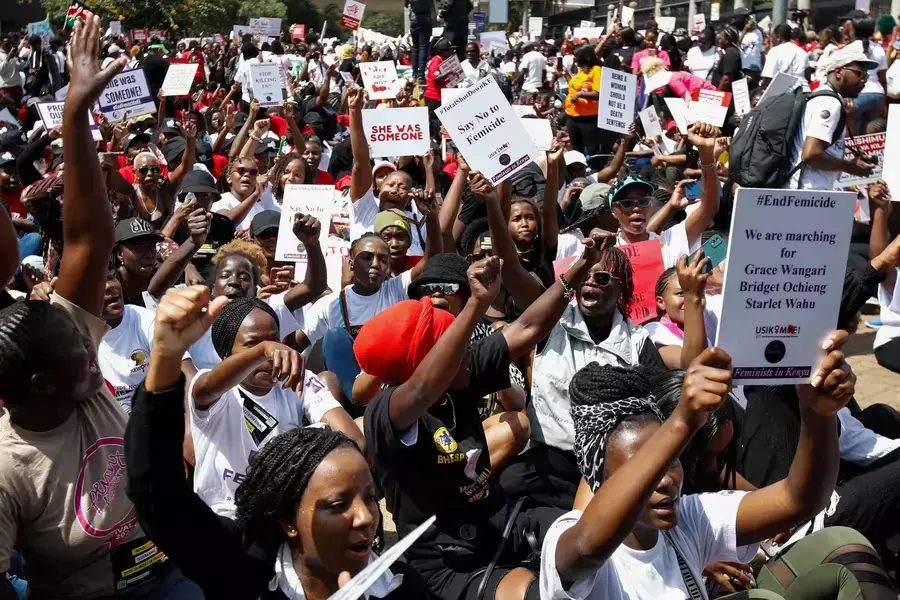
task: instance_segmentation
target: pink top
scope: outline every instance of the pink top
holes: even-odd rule
[[[679,97],[683,97],[686,93],[691,94],[697,89],[717,90],[717,88],[705,80],[691,73],[679,71],[680,72],[672,72],[668,85],[669,89]]]
[[[632,71],[640,68],[640,63],[641,59],[646,58],[650,56],[650,49],[644,49],[634,54],[632,60],[630,67]],[[664,50],[656,49],[656,56],[661,59],[667,68],[670,67],[670,59],[668,53]]]

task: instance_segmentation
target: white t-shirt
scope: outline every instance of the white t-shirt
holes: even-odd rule
[[[302,426],[304,415],[310,423],[319,423],[326,413],[341,406],[317,376],[309,371],[305,372],[303,392],[300,397],[294,390],[284,390],[278,383],[264,396],[253,395],[239,386],[228,391],[207,410],[198,410],[194,403],[193,388],[200,376],[209,370],[202,370],[191,380],[189,391],[191,431],[195,452],[194,492],[219,515],[234,518],[234,492],[243,481],[252,456],[266,443],[279,434]]]
[[[533,50],[525,54],[520,61],[519,70],[525,72],[525,78],[522,85],[522,90],[526,92],[535,92],[539,90],[543,82],[544,75],[544,71],[547,65],[546,57],[542,53]]]
[[[267,188],[256,202],[250,209],[246,216],[236,228],[239,230],[249,230],[253,217],[259,213],[268,210],[274,210],[280,213],[282,209],[276,202],[271,192],[271,188],[268,185]],[[230,191],[221,196],[220,200],[216,201],[211,207],[212,211],[218,213],[232,210],[238,206],[241,202]]]
[[[114,387],[116,400],[128,410],[131,405],[131,398],[136,387],[146,378],[152,346],[155,312],[138,306],[126,304],[121,321],[118,326],[108,331],[103,337],[98,347],[98,361],[103,377]]]
[[[661,236],[653,232],[648,232],[650,239],[659,239],[664,263],[666,268],[674,267],[681,255],[694,253],[700,246],[700,239],[696,240],[693,246],[689,245],[684,221],[664,231]],[[584,253],[583,236],[580,230],[575,230],[558,236],[556,261],[572,256],[579,257]],[[617,246],[630,244],[620,231],[617,237]]]
[[[252,100],[252,80],[250,70],[250,64],[258,64],[261,62],[256,57],[244,60],[242,54],[234,78],[235,83],[241,84],[242,100],[248,103]]]
[[[900,336],[900,292],[900,270],[898,270],[898,277],[893,289],[890,289],[882,283],[878,287],[877,295],[880,307],[880,318],[883,326],[877,330],[874,341],[873,350],[887,343],[893,339]]]
[[[703,51],[698,45],[690,48],[687,54],[685,63],[694,75],[707,81],[709,73],[713,68],[717,57],[717,50],[715,46],[711,46],[708,50]]]
[[[351,203],[350,214],[350,223],[351,227],[350,234],[351,241],[359,239],[363,234],[374,230],[375,219],[379,212],[379,203],[371,187],[362,197]],[[407,256],[424,256],[424,240],[427,232],[425,223],[418,227],[419,232],[417,233],[414,224],[410,223],[412,230],[412,238],[410,247],[407,252]],[[413,203],[411,211],[404,212],[417,222],[423,219],[417,208]]]
[[[740,50],[742,62],[742,69],[747,69],[750,67],[755,66],[762,69],[762,54],[764,47],[764,40],[762,32],[757,28],[743,34],[740,45]]]
[[[853,47],[869,59],[879,64],[876,68],[868,71],[868,79],[860,93],[861,94],[871,93],[884,94],[885,91],[878,77],[878,72],[887,71],[888,67],[885,51],[878,42],[872,41],[869,42],[869,53],[863,52],[863,41],[857,40],[848,45],[848,47]]]
[[[681,497],[678,524],[665,535],[660,532],[656,545],[648,551],[633,550],[621,544],[592,577],[576,582],[567,590],[562,584],[555,564],[557,544],[563,532],[575,525],[582,515],[582,511],[573,510],[557,519],[548,531],[543,543],[541,559],[540,586],[541,598],[545,600],[569,599],[612,600],[684,600],[690,596],[679,568],[672,542],[676,544],[685,562],[692,572],[698,585],[702,586],[702,571],[710,561],[727,561],[747,563],[756,555],[757,545],[738,547],[736,543],[736,515],[741,501],[747,492],[726,491],[715,494],[686,495]]]
[[[819,96],[808,100],[801,124],[793,143],[793,167],[801,162],[803,144],[807,137],[812,137],[831,145],[826,148],[827,153],[837,158],[843,158],[844,148],[843,133],[838,135],[839,139],[832,143],[836,135],[843,107],[841,101],[836,98],[827,96]],[[799,189],[832,190],[841,174],[839,171],[821,171],[808,165],[794,173],[785,189]],[[802,171],[802,183],[800,181]]]
[[[383,282],[381,288],[374,295],[364,296],[355,292],[352,285],[343,288],[343,294],[346,298],[348,319],[351,327],[361,326],[377,314],[395,304],[408,299],[407,288],[412,279],[412,271],[408,270]],[[312,345],[330,330],[345,327],[344,319],[341,307],[341,293],[334,293],[321,298],[307,310],[305,325],[302,329]]]
[[[809,85],[806,79],[806,72],[809,66],[808,54],[803,50],[791,42],[786,42],[770,49],[767,54],[761,77],[773,79],[777,73],[782,72],[795,77],[800,81],[805,91],[809,91]]]

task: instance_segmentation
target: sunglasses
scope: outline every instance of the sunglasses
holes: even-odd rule
[[[626,199],[616,200],[613,204],[624,210],[629,210],[636,207],[645,208],[651,205],[651,197],[644,197],[636,199]]]
[[[157,175],[161,173],[160,167],[156,166],[146,166],[138,169],[138,172],[142,175],[154,174]]]
[[[470,265],[485,259],[494,256],[491,250],[485,251],[484,250],[476,253],[472,253],[467,256],[467,261]]]
[[[840,70],[849,71],[856,74],[861,80],[868,80],[869,76],[868,71],[859,70],[846,67]]]
[[[611,273],[607,271],[597,271],[590,275],[590,276],[597,285],[601,287],[605,287],[609,285],[613,280],[621,282],[620,278],[615,276]]]
[[[244,176],[249,174],[251,176],[257,176],[259,171],[255,168],[237,167],[236,171],[240,176]]]
[[[457,294],[460,288],[460,285],[456,283],[430,283],[426,284],[419,285],[419,291],[422,296],[430,296],[436,293],[440,293],[445,296],[449,296]]]

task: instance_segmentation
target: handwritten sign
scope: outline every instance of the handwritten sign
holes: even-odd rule
[[[751,108],[751,103],[748,86],[747,79],[743,78],[732,82],[732,89],[735,111],[738,116],[742,116],[750,112]]]
[[[393,61],[381,61],[377,62],[368,62],[359,64],[360,73],[362,77],[369,99],[375,100],[395,98],[397,92],[396,87],[399,79]]]
[[[305,247],[293,233],[293,226],[296,214],[312,215],[322,223],[319,238],[323,248],[328,240],[334,196],[334,187],[329,185],[316,185],[286,184],[276,244],[276,260],[283,261],[306,262],[307,256]]]
[[[363,126],[372,156],[379,157],[408,156],[420,156],[426,153],[429,147],[429,132],[428,109],[424,107],[410,107],[408,108],[373,109],[362,110]]]
[[[281,24],[282,20],[279,18],[250,18],[248,23],[251,33],[255,36],[260,37],[262,36],[277,37],[281,34]]]
[[[278,64],[272,63],[250,63],[251,85],[253,97],[258,100],[261,107],[266,107],[281,106],[284,100],[282,74]]]
[[[184,96],[190,94],[191,89],[199,64],[197,63],[187,63],[181,64],[173,63],[170,64],[165,77],[162,88],[165,96]]]
[[[613,131],[620,133],[627,133],[629,125],[633,122],[637,82],[637,78],[632,74],[605,68],[602,72],[600,88],[598,119],[598,128]]]
[[[809,383],[811,372],[824,355],[820,344],[836,325],[841,298],[855,205],[856,193],[846,192],[740,188],[736,196],[726,261],[721,314],[716,343],[731,354],[735,384],[779,384]]]
[[[112,78],[102,93],[98,101],[98,109],[111,121],[119,121],[126,118],[132,118],[147,114],[152,114],[156,112],[156,106],[149,90],[144,72],[141,68],[124,71]]]
[[[688,121],[693,122],[702,122],[710,124],[717,127],[723,127],[731,101],[732,93],[713,90],[701,89],[697,88],[692,94],[692,101],[689,107]]]
[[[633,274],[634,292],[630,318],[634,323],[641,324],[657,317],[657,310],[655,289],[658,278],[666,270],[658,238],[646,241],[621,246],[617,246],[628,258],[631,263]]]
[[[458,57],[454,54],[442,62],[438,68],[438,73],[439,77],[443,77],[445,86],[450,87],[454,87],[463,79],[464,74]]]
[[[842,173],[839,182],[840,187],[845,188],[855,186],[870,184],[882,179],[883,169],[885,162],[885,147],[886,133],[877,133],[844,138],[844,159],[849,161],[855,160],[857,155],[853,151],[854,149],[863,156],[869,157],[874,156],[878,158],[878,163],[869,177],[859,177],[846,173]]]
[[[472,169],[480,172],[495,185],[509,177],[538,157],[538,151],[493,77],[485,77],[436,110],[437,116]]]
[[[341,25],[348,29],[354,30],[358,29],[366,6],[364,3],[353,0],[346,0],[341,20]]]

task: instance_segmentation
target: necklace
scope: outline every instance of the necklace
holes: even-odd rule
[[[455,429],[457,423],[455,411],[455,405],[452,399],[449,394],[445,393],[443,397],[443,400],[440,405],[441,407],[449,402],[451,410],[452,424],[448,429],[448,431],[453,432]]]

